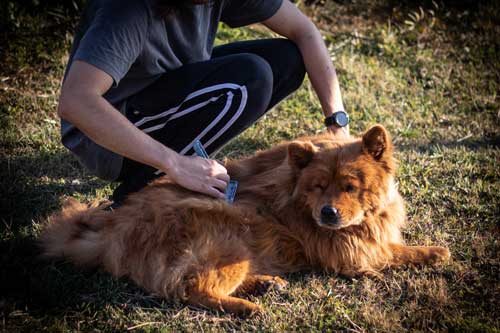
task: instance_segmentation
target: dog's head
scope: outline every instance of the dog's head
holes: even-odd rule
[[[380,207],[390,199],[392,188],[392,180],[395,170],[392,145],[389,135],[384,127],[380,125],[376,125],[368,129],[360,139],[341,141],[329,140],[325,138],[291,142],[288,147],[288,163],[297,179],[293,193],[294,199],[298,200],[319,227],[330,229],[339,229],[362,223],[365,214]]]

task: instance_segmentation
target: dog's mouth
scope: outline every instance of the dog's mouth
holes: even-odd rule
[[[361,224],[364,214],[361,212],[352,219],[346,219],[340,215],[339,218],[334,221],[331,219],[326,218],[318,214],[318,216],[314,216],[315,221],[319,227],[332,230],[338,230],[349,226]]]
[[[323,228],[334,230],[337,230],[343,228],[343,226],[342,222],[340,222],[333,224],[325,222],[320,219],[318,220],[316,220],[317,225]]]

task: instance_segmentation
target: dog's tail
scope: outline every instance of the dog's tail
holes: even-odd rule
[[[42,257],[49,258],[65,258],[79,265],[86,266],[95,266],[102,262],[102,257],[105,253],[103,235],[102,230],[106,223],[109,212],[104,211],[97,204],[87,205],[81,203],[70,197],[63,205],[62,211],[49,217],[48,221],[39,239],[39,244],[42,250]]]

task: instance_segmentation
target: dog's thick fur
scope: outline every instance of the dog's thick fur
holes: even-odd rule
[[[100,265],[116,277],[127,276],[150,292],[167,297],[174,297],[190,304],[241,314],[260,310],[256,304],[235,296],[250,293],[271,286],[281,287],[287,283],[278,276],[295,271],[318,268],[349,276],[375,273],[385,268],[407,264],[429,264],[449,259],[449,250],[441,247],[404,246],[400,231],[406,220],[402,198],[397,191],[394,180],[396,168],[389,136],[383,126],[377,125],[367,131],[362,138],[339,141],[326,134],[281,144],[272,149],[260,152],[246,159],[228,162],[226,166],[231,177],[240,183],[234,205],[186,190],[162,178],[127,199],[123,206],[113,211],[102,210],[102,205],[90,207],[70,199],[58,215],[52,216],[40,239],[46,257],[65,257],[79,265],[90,266]],[[336,224],[325,222],[320,210],[326,205],[336,208],[340,216]]]

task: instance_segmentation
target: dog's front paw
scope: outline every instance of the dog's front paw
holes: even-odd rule
[[[447,248],[441,247],[431,247],[429,250],[429,255],[428,259],[429,263],[433,264],[444,263],[450,260],[451,256],[450,252]]]
[[[279,277],[276,276],[271,280],[266,281],[267,289],[268,290],[266,291],[273,290],[280,292],[284,291],[288,286],[288,282],[285,280]]]
[[[281,278],[276,276],[272,277],[271,276],[260,279],[257,289],[257,294],[262,295],[270,291],[275,291],[280,292],[284,291],[287,287],[288,286],[288,282]]]

